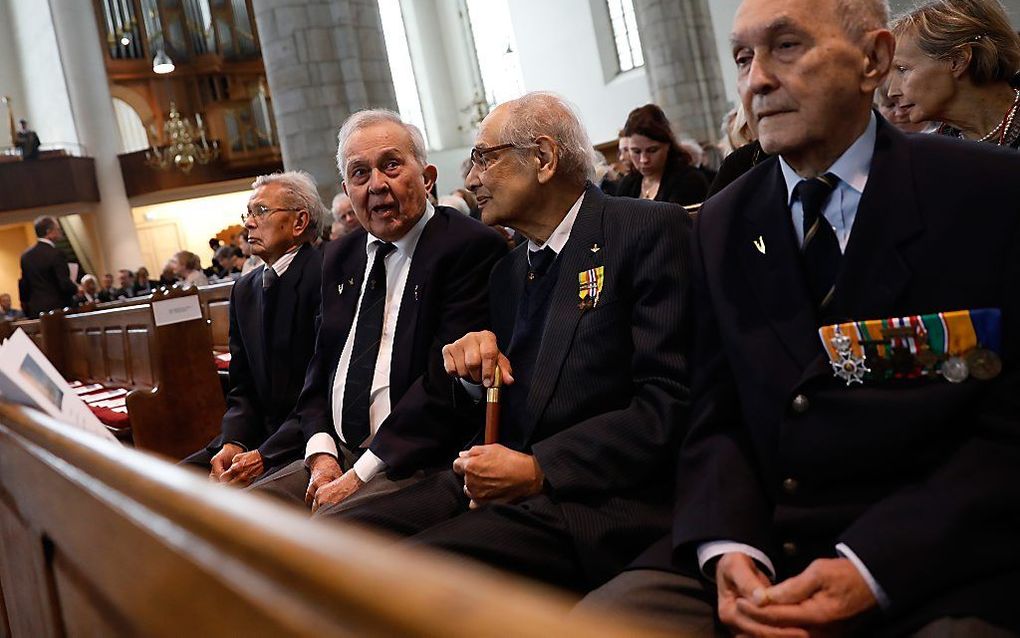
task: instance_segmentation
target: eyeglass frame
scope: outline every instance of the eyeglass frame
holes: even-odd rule
[[[508,143],[485,148],[473,147],[470,152],[470,160],[473,166],[484,172],[490,165],[485,156],[491,153],[512,148],[518,149],[529,148],[536,144],[526,145],[520,145],[512,143]]]
[[[304,207],[280,207],[270,208],[263,205],[259,204],[261,210],[253,211],[250,209],[241,214],[242,224],[246,224],[248,220],[254,218],[256,225],[260,224],[263,220],[273,213],[283,211],[296,212],[306,210]]]

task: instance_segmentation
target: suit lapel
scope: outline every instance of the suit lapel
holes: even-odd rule
[[[405,286],[401,297],[390,363],[390,381],[392,389],[391,396],[401,396],[412,381],[411,371],[419,329],[418,318],[426,297],[431,291],[428,284],[434,264],[433,257],[441,252],[433,249],[434,243],[441,242],[448,225],[448,218],[437,208],[432,217],[425,226],[412,255]]]
[[[368,234],[360,230],[361,236],[346,256],[341,256],[336,266],[324,263],[323,270],[324,283],[327,274],[335,273],[329,283],[323,287],[322,300],[323,315],[321,319],[320,332],[324,332],[320,341],[329,354],[328,364],[329,384],[327,390],[331,398],[339,360],[347,338],[352,331],[354,319],[367,264],[366,246]]]
[[[923,230],[923,223],[916,203],[908,149],[902,134],[880,119],[875,152],[867,186],[864,191],[844,258],[842,271],[838,279],[833,310],[834,316],[844,319],[876,318],[887,311],[901,295],[910,281],[911,272],[902,254],[904,247]]]
[[[272,341],[277,347],[272,348],[272,352],[281,352],[286,350],[291,337],[294,333],[293,326],[294,313],[299,301],[298,288],[302,278],[305,264],[309,256],[309,251],[315,249],[308,244],[303,244],[299,249],[293,260],[278,283],[279,288],[276,293],[276,303]],[[286,387],[291,366],[279,365],[270,365],[270,377],[273,383],[272,391],[281,390]]]
[[[788,204],[788,192],[776,159],[767,163],[772,175],[766,175],[762,187],[754,192],[754,202],[744,202],[744,215],[734,235],[736,245],[731,244],[730,249],[737,257],[755,295],[765,312],[770,324],[793,359],[802,367],[808,366],[821,350],[818,341],[815,313],[807,290]]]
[[[590,185],[586,190],[582,204],[570,233],[570,237],[558,258],[560,261],[557,281],[553,290],[540,348],[533,373],[532,387],[528,397],[525,441],[530,440],[531,434],[549,402],[565,359],[572,346],[575,331],[584,311],[578,307],[578,274],[603,263],[604,251],[591,251],[593,244],[605,245],[602,235],[602,218],[605,198],[597,188]]]

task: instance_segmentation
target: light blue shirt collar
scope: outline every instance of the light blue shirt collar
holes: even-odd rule
[[[877,120],[873,112],[870,121],[865,131],[833,164],[826,172],[834,174],[840,179],[833,193],[824,206],[822,214],[832,227],[842,252],[846,250],[862,196],[866,186],[874,153],[877,136]],[[790,212],[798,244],[802,246],[804,237],[803,224],[804,214],[803,207],[799,199],[794,197],[795,188],[803,179],[780,156],[780,165],[787,187]]]
[[[846,184],[859,195],[863,194],[867,182],[877,137],[877,120],[873,111],[869,123],[864,132],[835,162],[828,170],[821,174],[832,173],[841,179],[841,185]],[[788,191],[788,203],[792,204],[795,186],[804,179],[780,156],[779,161]]]

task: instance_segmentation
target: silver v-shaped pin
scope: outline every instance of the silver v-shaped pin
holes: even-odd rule
[[[761,254],[766,255],[766,250],[765,243],[763,238],[760,234],[759,237],[753,243],[756,248]]]

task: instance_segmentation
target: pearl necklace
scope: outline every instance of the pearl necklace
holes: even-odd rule
[[[1000,145],[1004,144],[1006,134],[1010,129],[1020,106],[1020,89],[1014,89],[1015,93],[1015,97],[1014,102],[1001,121],[997,126],[984,136],[977,140],[979,142],[985,142],[989,141],[994,137],[996,133],[1000,134],[997,144]]]

